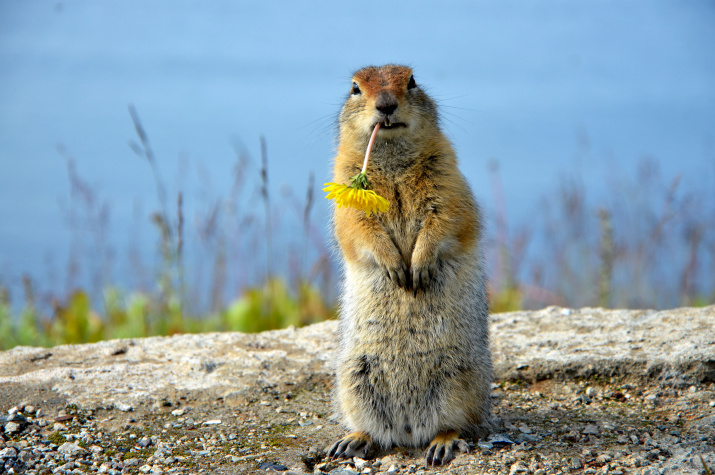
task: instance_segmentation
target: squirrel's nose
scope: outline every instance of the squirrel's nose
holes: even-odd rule
[[[375,108],[382,113],[386,115],[392,114],[397,108],[398,104],[396,99],[393,95],[386,92],[381,92],[378,96],[375,103]]]

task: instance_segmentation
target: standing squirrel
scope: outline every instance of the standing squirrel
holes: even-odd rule
[[[492,370],[488,339],[488,305],[480,246],[481,216],[468,184],[459,170],[453,147],[441,131],[435,103],[417,84],[409,67],[388,65],[380,67],[367,67],[355,73],[350,93],[339,116],[339,144],[334,167],[334,182],[346,183],[359,172],[372,130],[380,123],[367,172],[372,190],[389,201],[389,210],[369,216],[362,210],[335,207],[333,219],[334,232],[344,260],[344,277],[340,313],[340,343],[337,355],[337,373],[334,398],[337,413],[351,433],[336,442],[327,452],[330,457],[368,456],[374,448],[395,446],[426,447],[426,462],[431,465],[445,464],[454,458],[454,448],[467,446],[459,437],[481,435],[489,425]]]

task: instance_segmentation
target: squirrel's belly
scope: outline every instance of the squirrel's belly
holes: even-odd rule
[[[477,389],[479,385],[478,366],[474,359],[465,358],[468,350],[461,348],[435,346],[429,351],[413,351],[409,342],[404,342],[372,346],[371,351],[359,344],[347,348],[339,359],[337,371],[337,394],[345,419],[352,430],[360,430],[366,432],[383,445],[423,446],[436,436],[438,432],[451,429],[465,430],[475,423],[473,404],[481,404]]]
[[[365,431],[384,446],[396,445],[417,446],[426,444],[439,432],[446,402],[445,381],[434,355],[401,355],[384,353],[378,354],[357,354],[343,358],[338,367],[338,397],[343,405],[342,409],[349,425],[355,429]]]

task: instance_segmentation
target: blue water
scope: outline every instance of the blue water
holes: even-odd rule
[[[416,79],[439,101],[446,129],[457,150],[463,170],[489,215],[494,208],[487,163],[498,161],[511,223],[528,222],[541,198],[553,192],[566,175],[577,174],[594,193],[608,193],[603,184],[615,176],[634,173],[640,159],[650,155],[667,177],[683,174],[683,187],[707,190],[715,185],[715,3],[708,1],[573,1],[365,2],[207,2],[115,1],[35,2],[0,0],[0,280],[16,287],[25,272],[49,288],[64,286],[62,270],[73,239],[67,216],[72,206],[66,160],[71,154],[80,173],[111,211],[108,236],[120,260],[139,222],[148,223],[148,214],[157,208],[157,196],[148,164],[133,153],[127,143],[137,138],[126,107],[134,104],[148,133],[170,196],[183,189],[188,211],[229,190],[236,143],[241,142],[256,163],[260,158],[259,136],[264,135],[268,144],[270,184],[276,197],[287,184],[301,197],[311,171],[319,184],[330,178],[335,116],[350,85],[350,74],[363,65],[393,62],[413,65]],[[320,198],[313,219],[324,230],[329,206]],[[135,241],[144,253],[155,252],[148,228]]]

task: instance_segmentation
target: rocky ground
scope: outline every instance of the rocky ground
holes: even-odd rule
[[[330,408],[331,356],[335,346],[335,322],[253,335],[236,334],[184,335],[51,348],[18,348],[0,354],[0,473],[291,473],[329,473],[334,475],[364,473],[583,474],[706,474],[715,467],[715,306],[704,309],[680,309],[664,312],[642,312],[558,309],[495,315],[493,319],[493,348],[497,378],[493,390],[495,428],[485,440],[468,440],[470,452],[458,455],[446,468],[425,467],[422,451],[397,448],[376,454],[368,460],[328,461],[323,450],[343,433]]]

